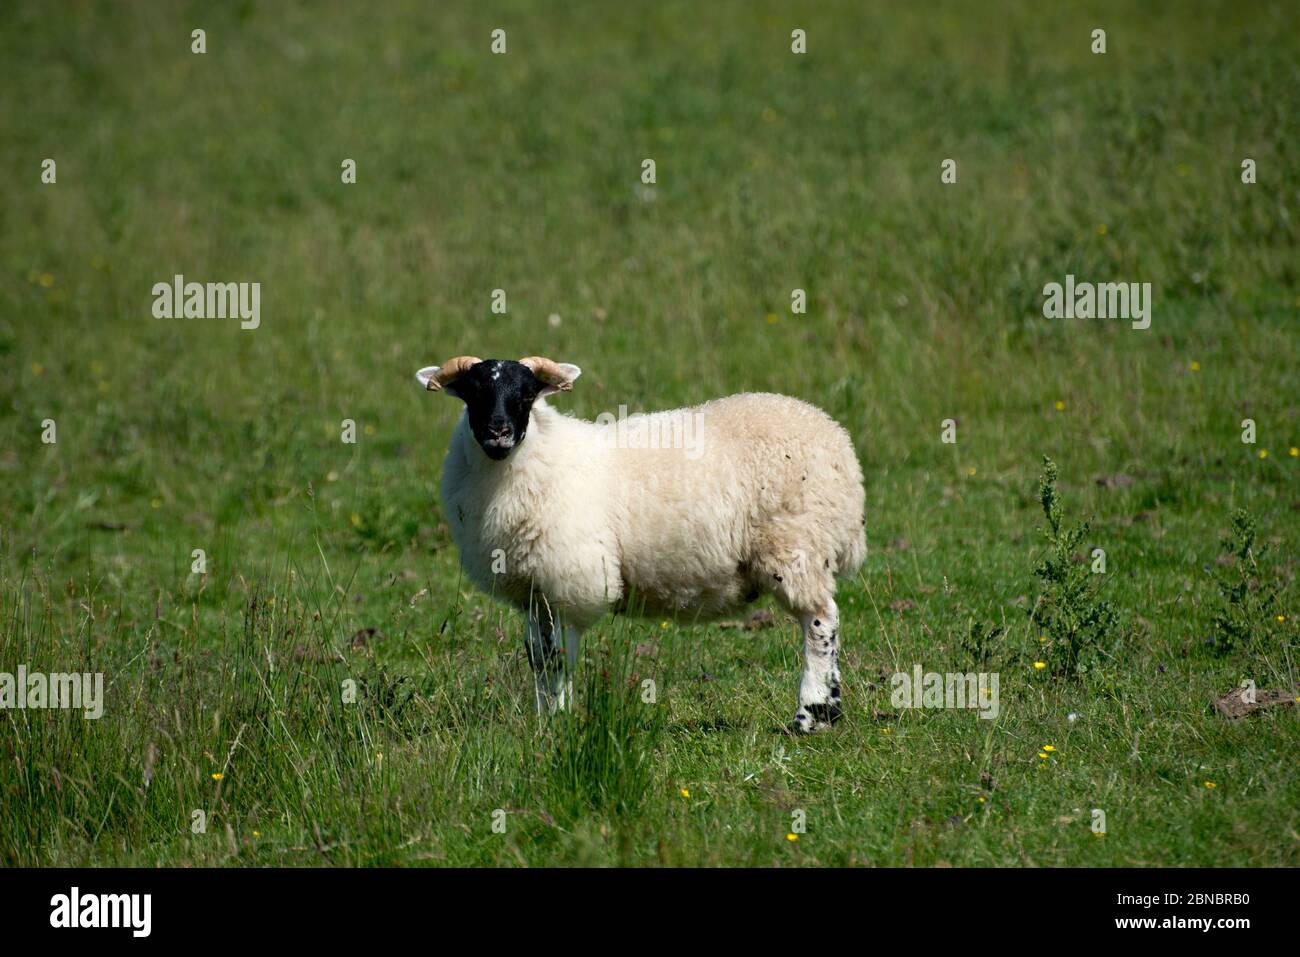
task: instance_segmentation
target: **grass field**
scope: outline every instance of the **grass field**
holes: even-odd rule
[[[413,3],[7,3],[0,15],[0,670],[103,672],[105,713],[0,710],[0,863],[11,865],[1293,865],[1300,862],[1300,734],[1293,706],[1226,721],[1211,705],[1244,679],[1296,695],[1300,484],[1300,16],[1292,3],[1215,2],[1070,5],[677,3],[625,6]],[[790,738],[801,644],[791,619],[758,630],[609,618],[586,635],[579,710],[549,723],[535,717],[520,619],[465,583],[436,499],[440,467],[460,403],[416,389],[413,371],[463,353],[508,358],[539,353],[582,366],[584,378],[556,404],[579,415],[673,407],[747,389],[785,392],[822,406],[851,431],[866,473],[869,561],[842,587],[846,718],[827,734]],[[1119,615],[1084,679],[1064,673],[1057,639],[1030,622],[1045,545],[1036,488],[1044,454],[1056,460],[1067,518],[1093,520],[1079,558],[1104,547],[1108,570],[1093,580]],[[1153,284],[1152,322],[1044,319],[1042,288],[1066,278]],[[1000,715],[892,707],[889,675],[926,671],[999,671]],[[153,284],[186,279],[261,283],[261,322],[153,318]],[[1250,511],[1265,551],[1245,574],[1224,546],[1236,508]],[[1225,646],[1219,578],[1246,581],[1237,642]],[[507,53],[490,53],[492,29],[507,30]],[[792,29],[807,30],[808,53],[791,53]],[[807,290],[807,314],[791,312],[793,289]],[[1107,29],[1106,54],[1089,51],[1096,27]],[[957,160],[957,183],[940,183],[945,158]],[[206,29],[206,53],[191,53],[192,29]],[[43,159],[57,160],[57,182],[41,183]],[[971,628],[1004,630],[975,648]]]

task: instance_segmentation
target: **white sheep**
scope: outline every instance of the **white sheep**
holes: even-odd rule
[[[609,611],[707,619],[735,612],[769,591],[802,622],[805,662],[792,729],[808,733],[841,716],[835,575],[854,575],[865,557],[863,480],[849,434],[823,411],[800,400],[776,394],[744,392],[687,409],[613,421],[609,415],[592,424],[550,409],[546,396],[571,389],[579,367],[534,356],[515,362],[462,356],[419,371],[416,379],[430,391],[443,390],[463,400],[467,408],[453,434],[442,475],[442,505],[466,573],[478,586],[528,614],[528,647],[539,711],[566,707],[581,632]]]

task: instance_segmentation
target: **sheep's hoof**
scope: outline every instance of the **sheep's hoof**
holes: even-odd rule
[[[842,716],[842,709],[839,703],[834,701],[830,703],[822,703],[803,705],[797,711],[790,725],[790,732],[797,734],[811,734],[829,727]]]

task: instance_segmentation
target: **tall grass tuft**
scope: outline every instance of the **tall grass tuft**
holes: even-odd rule
[[[631,641],[616,641],[614,650],[603,648],[598,656],[583,663],[575,680],[575,707],[553,717],[550,726],[552,751],[546,785],[548,805],[562,816],[575,817],[589,810],[626,814],[636,811],[651,788],[655,756],[665,730],[667,706],[657,700],[657,694],[635,673]]]

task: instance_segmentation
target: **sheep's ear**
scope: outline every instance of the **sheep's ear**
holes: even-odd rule
[[[561,391],[570,391],[573,383],[580,375],[582,370],[577,366],[567,363],[559,363],[546,358],[533,356],[518,360],[528,368],[545,384],[539,395],[543,397]]]
[[[565,363],[556,363],[555,367],[563,372],[564,377],[558,385],[547,384],[539,395],[544,397],[560,391],[568,391],[572,389],[573,382],[581,375],[581,369],[576,365]]]
[[[416,374],[417,381],[428,391],[438,391],[450,385],[475,365],[482,361],[478,358],[471,356],[458,356],[447,361],[441,366],[431,366],[420,369]],[[454,390],[450,390],[454,396]]]
[[[448,364],[441,366],[432,366],[423,368],[417,371],[415,377],[422,389],[431,392],[437,392],[442,391],[457,398],[462,398],[454,383],[455,376],[449,375]]]

